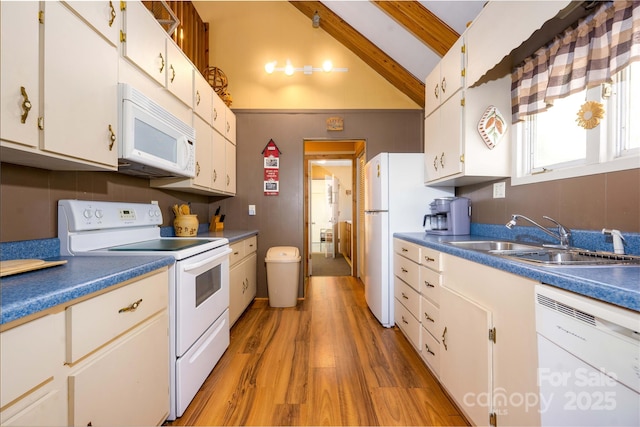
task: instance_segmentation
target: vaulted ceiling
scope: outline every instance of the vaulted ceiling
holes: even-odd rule
[[[419,105],[424,107],[424,80],[429,73],[462,33],[468,23],[474,19],[483,7],[484,1],[387,1],[328,1],[290,1],[290,3],[311,20],[317,11],[320,18],[319,26],[325,31],[350,50],[403,93]]]

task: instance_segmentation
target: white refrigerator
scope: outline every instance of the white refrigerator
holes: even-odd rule
[[[394,327],[394,286],[393,255],[393,232],[415,232],[424,231],[423,218],[428,211],[430,202],[436,198],[454,196],[454,187],[431,188],[424,185],[424,153],[380,153],[369,161],[365,166],[365,235],[364,250],[365,260],[364,273],[365,297],[371,311],[384,327]]]

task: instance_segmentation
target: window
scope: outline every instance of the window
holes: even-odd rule
[[[612,84],[604,84],[554,101],[553,105],[546,110],[529,116],[523,121],[514,126],[517,144],[516,149],[515,167],[511,183],[515,185],[640,167],[640,84],[640,63],[634,62],[615,75]],[[578,125],[576,120],[578,111],[586,101],[598,101],[604,106],[605,114],[599,125],[591,129],[586,129]]]

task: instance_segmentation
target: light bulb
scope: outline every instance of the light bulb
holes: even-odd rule
[[[273,61],[265,64],[265,71],[270,74],[274,72],[277,61]]]
[[[331,60],[327,60],[323,63],[322,67],[325,72],[330,72],[333,68],[332,62]]]
[[[294,71],[294,67],[293,66],[289,60],[287,60],[284,71],[286,75],[290,76],[293,75]]]

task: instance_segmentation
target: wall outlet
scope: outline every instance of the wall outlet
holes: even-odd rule
[[[251,216],[255,216],[256,214],[256,206],[254,205],[249,205],[248,211],[249,209],[249,215]]]
[[[506,183],[504,182],[500,182],[498,183],[494,183],[493,186],[493,198],[505,198],[506,187]]]

